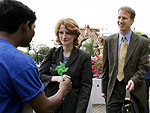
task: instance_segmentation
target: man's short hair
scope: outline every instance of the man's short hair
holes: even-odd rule
[[[0,3],[0,31],[4,31],[9,33],[13,33],[16,32],[19,27],[22,23],[25,23],[29,21],[29,26],[30,28],[32,23],[33,24],[35,22],[36,18],[35,12],[32,11],[29,7],[18,1],[14,0],[1,0]]]
[[[129,13],[130,13],[130,17],[131,19],[135,18],[136,15],[135,10],[128,6],[122,6],[124,7],[120,7],[118,11],[119,12],[121,10],[125,11]]]

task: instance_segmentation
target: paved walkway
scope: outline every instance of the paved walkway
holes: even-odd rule
[[[93,104],[92,107],[92,113],[106,113],[105,107],[106,109],[105,104]]]
[[[106,108],[105,104],[92,104],[92,113],[106,113]],[[150,97],[150,92],[149,94],[149,99]],[[149,100],[149,104],[150,106],[150,102]]]

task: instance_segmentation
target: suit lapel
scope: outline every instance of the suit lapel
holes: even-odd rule
[[[78,52],[77,48],[74,47],[68,60],[65,66],[68,67],[74,62],[75,59],[76,61],[76,57],[77,58],[79,53]],[[55,56],[57,60],[56,59],[57,65],[57,66],[60,65],[60,62],[63,62],[63,49],[61,46],[60,50],[56,51],[56,52]]]
[[[113,46],[112,49],[113,47],[112,52],[113,50],[114,62],[118,62],[117,61],[118,57],[118,34],[114,34],[116,35],[114,36],[112,41],[113,45],[112,43]],[[117,64],[118,63],[116,63],[116,64]]]
[[[66,64],[66,67],[69,67],[77,58],[79,54],[78,51],[78,49],[74,47],[68,60]]]
[[[127,50],[127,54],[125,62],[125,67],[130,58],[133,53],[133,52],[137,45],[138,41],[138,39],[134,33],[132,33],[130,41],[129,46]]]

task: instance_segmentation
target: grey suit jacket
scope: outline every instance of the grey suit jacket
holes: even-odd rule
[[[61,107],[62,107],[63,113],[86,113],[86,108],[87,110],[88,103],[90,96],[92,85],[92,74],[93,76],[91,65],[91,58],[90,54],[80,49],[74,47],[70,56],[65,66],[65,67],[69,67],[68,71],[65,73],[64,74],[71,76],[72,85],[72,89],[70,93],[66,96]],[[40,71],[40,77],[43,83],[47,88],[47,96],[51,96],[55,94],[58,91],[59,87],[59,83],[53,82],[51,82],[51,77],[54,76],[59,76],[57,72],[58,71],[55,71],[56,66],[60,65],[60,61],[63,62],[63,50],[61,46],[60,48],[56,49],[54,57],[51,62],[51,56],[53,49],[45,56],[45,59],[43,63],[40,68],[39,73]],[[50,69],[51,66],[51,71]],[[59,111],[58,108],[57,110]],[[56,113],[58,113],[57,111]]]
[[[127,55],[125,61],[124,71],[125,75],[125,80],[127,81],[131,80],[130,79],[134,81],[135,85],[134,91],[131,92],[131,96],[132,95],[136,98],[136,102],[138,102],[141,107],[145,105],[146,103],[146,94],[144,77],[145,77],[148,71],[149,66],[148,55],[148,41],[142,37],[134,33],[132,33],[128,49],[127,50]],[[119,35],[117,34],[115,34],[110,36],[104,41],[103,60],[103,68],[102,87],[102,92],[107,94],[107,102],[109,102],[116,80],[117,73],[118,69],[118,39]]]

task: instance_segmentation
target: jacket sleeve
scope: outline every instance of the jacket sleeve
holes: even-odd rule
[[[108,63],[109,65],[108,60],[108,50],[107,52],[108,49],[107,44],[105,39],[104,41],[103,54],[103,70],[102,83],[102,93],[108,94],[107,93],[107,89],[109,78],[109,66]]]
[[[47,86],[51,80],[52,76],[51,75],[50,68],[53,56],[52,58],[52,56],[53,52],[54,54],[55,48],[52,48],[45,56],[44,60],[39,69],[40,78],[42,82],[44,85],[45,86]]]
[[[76,113],[86,113],[87,108],[91,92],[92,84],[92,79],[93,75],[92,71],[91,56],[89,55],[85,61],[83,66],[81,78],[80,93],[79,93],[77,106]]]
[[[140,85],[141,81],[143,81],[143,80],[147,74],[149,67],[149,61],[148,57],[149,51],[148,41],[146,40],[147,41],[143,41],[142,47],[138,58],[137,70],[131,79],[132,80],[133,80],[136,86],[141,85],[141,83]]]

